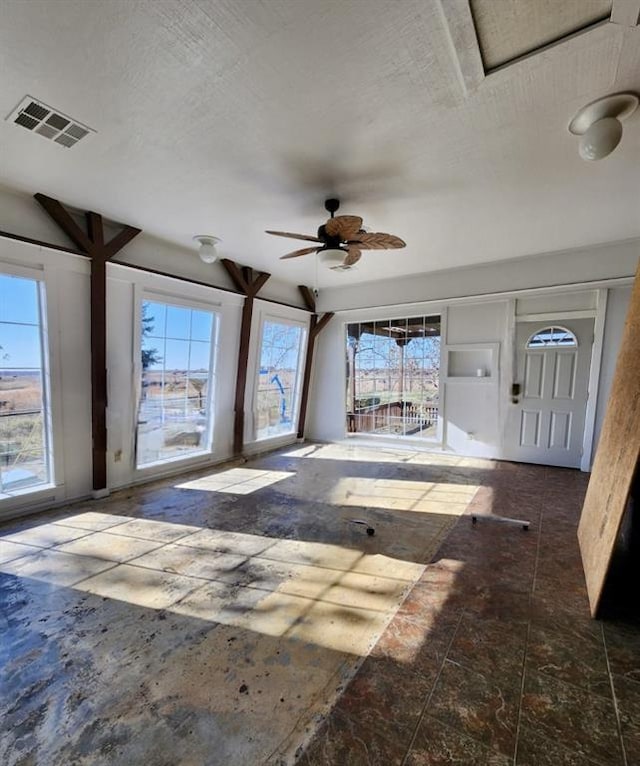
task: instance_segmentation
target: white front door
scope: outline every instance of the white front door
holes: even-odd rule
[[[594,323],[594,319],[580,319],[571,321],[559,321],[555,324],[536,322],[518,322],[516,333],[516,377],[508,406],[505,439],[505,457],[510,460],[566,467],[579,467],[582,452]]]

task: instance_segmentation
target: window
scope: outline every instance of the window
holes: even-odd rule
[[[555,347],[559,346],[566,347],[577,347],[577,340],[574,334],[565,328],[555,327],[548,327],[537,332],[531,336],[527,344],[527,348],[532,348]]]
[[[143,300],[141,310],[141,379],[139,411],[137,429],[137,467],[209,452],[211,448],[212,428],[213,355],[216,315],[210,311],[150,300]]]
[[[440,341],[440,316],[429,316],[348,324],[346,350],[347,360],[347,431],[354,432],[432,438],[437,436],[439,401]]]
[[[38,280],[0,274],[0,492],[4,493],[50,483],[52,479],[50,448],[51,439],[48,400],[46,358],[43,340],[44,288]]]
[[[301,355],[304,337],[304,330],[302,326],[281,320],[267,320],[263,323],[256,400],[256,438],[260,439],[293,433],[296,428],[300,381]]]

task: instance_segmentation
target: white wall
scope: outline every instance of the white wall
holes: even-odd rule
[[[443,379],[442,383],[444,411],[444,448],[460,454],[473,456],[494,457],[498,455],[497,449],[500,442],[502,415],[501,385],[502,375],[501,359],[506,331],[508,301],[455,304],[447,307],[443,343]],[[467,346],[472,345],[487,349],[489,345],[498,344],[492,354],[491,375],[480,379],[453,378],[448,375],[447,356],[455,351],[455,346]]]
[[[499,300],[484,298],[414,303],[400,303],[392,306],[339,311],[319,337],[317,342],[307,423],[307,436],[324,442],[345,438],[345,327],[347,323],[369,320],[440,313],[443,318],[441,405],[443,412],[443,443],[432,447],[463,455],[501,458],[503,454],[504,424],[508,405],[513,351],[510,333],[517,315],[550,312],[597,310],[597,290],[568,289],[564,291],[546,291],[506,294]],[[631,288],[622,286],[610,289],[604,328],[602,364],[596,407],[595,444],[600,431]],[[496,378],[484,381],[447,380],[447,352],[457,344],[496,345],[499,362]],[[397,285],[388,284],[385,293],[388,297],[397,295]],[[423,441],[398,440],[400,444],[424,445]]]
[[[370,283],[364,282],[366,271],[364,265],[360,270],[344,274],[349,284],[339,288],[329,288],[321,291],[317,307],[322,311],[335,311],[359,308],[388,306],[425,301],[446,301],[452,298],[484,295],[560,285],[570,286],[582,282],[634,276],[640,254],[640,239],[619,242],[474,266],[421,274]],[[396,253],[373,253],[365,257],[402,258],[402,251]]]
[[[177,276],[200,281],[226,289],[234,289],[231,281],[223,267],[219,263],[205,264],[198,258],[196,247],[188,249],[148,235],[142,232],[116,256],[115,260],[173,274]],[[0,185],[0,230],[10,233],[44,241],[67,247],[75,247],[30,194],[19,192]],[[261,297],[303,306],[297,286],[271,277],[261,291]],[[123,223],[135,226],[136,222],[134,218]],[[250,265],[251,259],[248,254],[245,265]],[[224,244],[219,250],[224,258]],[[114,228],[108,232],[114,234],[118,231]],[[83,222],[79,217],[78,222],[83,227]]]

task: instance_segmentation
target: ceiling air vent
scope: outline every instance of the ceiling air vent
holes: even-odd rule
[[[87,126],[57,110],[30,96],[26,96],[11,114],[6,119],[26,129],[67,148],[71,148],[81,140],[95,131]]]

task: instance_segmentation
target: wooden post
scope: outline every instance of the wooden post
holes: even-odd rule
[[[240,267],[234,262],[228,259],[221,259],[221,263],[229,275],[238,291],[244,294],[245,298],[243,306],[239,347],[234,406],[234,422],[233,445],[234,456],[242,454],[244,439],[245,405],[245,397],[254,300],[259,291],[271,276],[265,272],[258,272],[255,277],[250,267]]]
[[[303,378],[297,436],[299,438],[304,438],[304,434],[311,379],[315,341],[318,335],[335,314],[326,312],[320,319],[316,311],[316,307],[315,298],[312,291],[304,285],[300,285],[299,290],[306,306],[312,313],[310,318],[309,335],[307,345]]]
[[[91,329],[92,438],[92,484],[94,492],[104,492],[107,488],[107,430],[106,419],[107,397],[106,329],[106,262],[141,232],[138,228],[126,226],[106,244],[102,216],[93,212],[86,212],[87,232],[86,234],[61,203],[42,194],[35,194],[35,199],[81,251],[91,259],[90,295]]]

